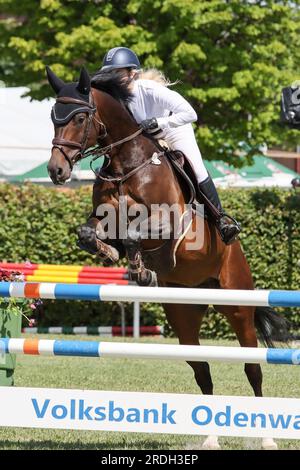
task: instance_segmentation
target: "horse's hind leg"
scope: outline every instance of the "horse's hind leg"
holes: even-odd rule
[[[254,325],[254,314],[255,308],[251,307],[242,307],[216,306],[215,308],[220,312],[225,314],[232,327],[236,334],[240,344],[243,347],[257,347],[257,340],[256,331]],[[254,392],[255,396],[262,397],[262,373],[260,364],[245,363],[244,369],[249,382]],[[276,442],[271,438],[262,438],[262,449],[273,450],[278,448]]]
[[[257,338],[254,323],[254,314],[255,308],[251,307],[232,307],[228,306],[224,307],[216,306],[215,308],[220,312],[226,315],[227,318],[236,334],[240,344],[243,347],[257,347]],[[244,369],[249,382],[254,392],[255,396],[262,397],[262,372],[259,364],[250,364],[246,363]]]
[[[180,344],[189,345],[199,345],[199,333],[202,320],[208,307],[201,308],[201,306],[195,305],[171,304],[164,304],[163,306],[166,313],[167,320],[175,333],[178,337]],[[213,394],[213,386],[209,366],[207,362],[202,362],[188,361],[188,364],[193,368],[195,379],[203,394]]]
[[[253,283],[250,269],[238,243],[230,247],[229,255],[223,265],[220,276],[220,286],[224,289],[244,289],[249,290],[253,289]],[[245,306],[215,306],[216,310],[222,313],[226,316],[237,336],[239,342],[242,347],[257,347],[258,344],[254,320],[255,307]],[[254,392],[255,396],[262,397],[262,373],[260,364],[254,364],[246,363],[244,369],[249,382]],[[262,439],[262,447],[266,449],[276,449],[277,446],[273,439]],[[229,265],[233,266],[233,262],[238,268],[235,270],[229,269]]]
[[[243,289],[250,290],[254,288],[252,277],[248,264],[240,247],[239,243],[235,243],[226,250],[220,274],[219,282],[222,289]],[[240,344],[243,347],[257,347],[257,337],[254,322],[254,317],[255,307],[245,306],[215,306],[216,310],[224,314],[227,318],[236,334]],[[245,372],[254,392],[255,396],[262,396],[262,374],[260,364],[245,364]],[[231,268],[236,265],[236,269]]]
[[[163,304],[167,319],[174,332],[178,337],[180,344],[189,345],[199,345],[199,333],[201,324],[204,316],[207,310],[207,306],[172,304]],[[210,372],[209,363],[202,361],[188,361],[188,363],[193,369],[195,379],[203,394],[213,394],[213,385]],[[217,436],[208,436],[202,446],[205,449],[220,449]]]

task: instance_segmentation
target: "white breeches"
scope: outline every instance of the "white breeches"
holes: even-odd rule
[[[191,164],[194,170],[198,183],[203,181],[209,176],[203,162],[201,154],[196,141],[193,128],[191,124],[187,124],[176,128],[164,130],[162,138],[169,146],[173,150],[179,150],[184,153]]]

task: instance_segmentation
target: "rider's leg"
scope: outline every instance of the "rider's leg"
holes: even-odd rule
[[[164,138],[172,150],[180,150],[185,154],[193,168],[198,184],[198,188],[201,196],[208,200],[206,206],[224,243],[229,244],[235,240],[240,231],[240,227],[235,220],[225,214],[215,186],[204,165],[201,154],[196,141],[193,129],[191,124],[190,124],[166,131]]]
[[[227,244],[234,242],[237,236],[240,232],[240,225],[236,221],[236,220],[226,214],[223,209],[215,186],[211,177],[209,176],[203,181],[199,183],[199,188],[201,193],[212,203],[214,207],[218,209],[219,215],[214,210],[214,209],[207,206],[214,221],[217,229],[220,235],[223,242]]]

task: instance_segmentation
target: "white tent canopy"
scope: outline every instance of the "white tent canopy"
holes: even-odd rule
[[[54,100],[32,101],[28,97],[22,98],[27,89],[23,87],[16,88],[0,88],[0,105],[1,109],[0,118],[0,177],[21,174],[26,172],[49,160],[51,147],[51,141],[53,137],[53,125],[50,118],[50,113]]]
[[[47,99],[41,102],[21,97],[26,93],[27,88],[20,87],[16,88],[0,88],[0,180],[21,181],[29,180],[44,183],[51,183],[47,170],[47,163],[50,157],[52,139],[54,134],[52,122],[50,116],[51,108],[54,103],[54,99]],[[235,168],[222,161],[204,161],[206,166],[218,187],[235,187],[272,186],[291,187],[291,180],[298,174],[269,158],[260,155],[254,157],[254,164],[248,167]],[[72,173],[72,180],[91,181],[96,177],[89,167],[89,159],[85,159],[76,165]],[[97,164],[101,164],[100,159]]]

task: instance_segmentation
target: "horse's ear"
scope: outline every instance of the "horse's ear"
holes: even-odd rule
[[[65,82],[56,76],[49,66],[46,66],[46,70],[48,81],[51,86],[57,95],[60,90],[61,90],[64,85],[65,87]]]
[[[85,67],[82,67],[79,80],[77,87],[77,90],[82,94],[89,94],[91,85],[90,77]]]

